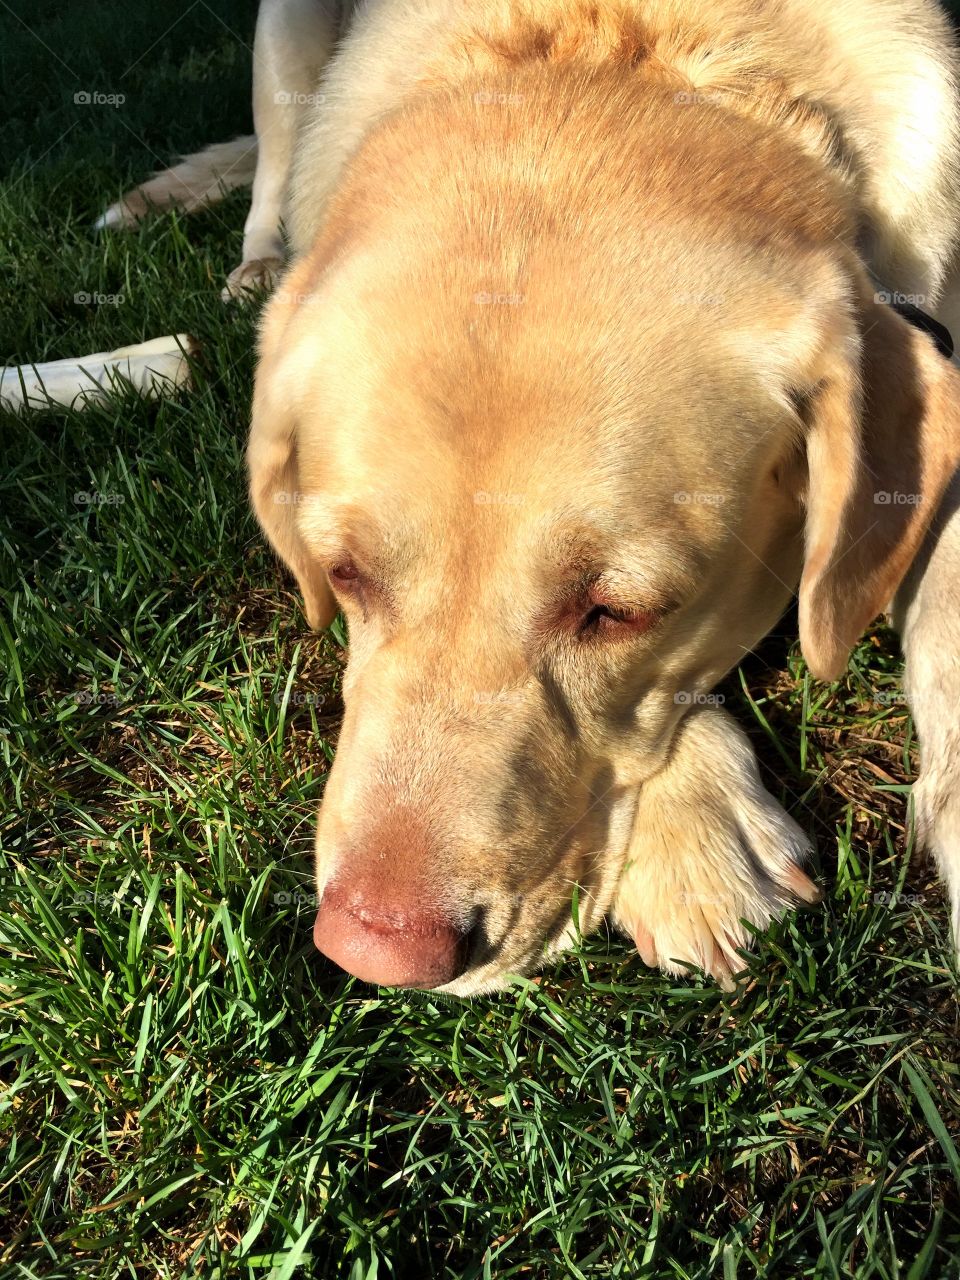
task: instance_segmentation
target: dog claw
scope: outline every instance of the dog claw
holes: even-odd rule
[[[713,962],[707,971],[708,975],[713,977],[719,986],[726,991],[735,991],[736,983],[733,975],[734,971],[719,943],[714,949]]]
[[[786,885],[794,896],[808,905],[814,905],[822,901],[822,891],[797,863],[790,863],[783,878]]]
[[[654,968],[658,967],[658,955],[652,934],[643,925],[638,925],[634,932],[634,941],[641,959],[647,967]]]

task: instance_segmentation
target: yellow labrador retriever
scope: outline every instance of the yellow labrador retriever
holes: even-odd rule
[[[956,704],[945,719],[935,700],[957,695],[960,540],[947,491],[960,459],[960,376],[928,337],[887,304],[897,292],[951,323],[960,189],[957,63],[947,20],[930,0],[370,0],[353,18],[332,55],[332,10],[315,4],[316,41],[258,42],[261,88],[299,82],[298,149],[273,158],[261,91],[259,185],[283,191],[260,220],[276,229],[284,206],[295,259],[265,312],[249,451],[252,501],[267,537],[298,580],[313,627],[344,608],[351,632],[343,730],[316,831],[317,947],[363,979],[469,994],[493,989],[610,916],[634,938],[645,961],[679,973],[694,965],[728,981],[749,931],[818,891],[802,869],[807,840],[763,786],[747,739],[709,691],[774,624],[799,586],[802,651],[816,677],[836,678],[860,633],[896,596],[908,652],[908,680],[925,750],[921,816],[956,896],[960,890]],[[265,279],[276,263],[251,241],[239,277]],[[296,5],[271,3],[260,20],[277,32]]]

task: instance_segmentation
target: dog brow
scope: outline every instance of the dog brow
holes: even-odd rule
[[[585,525],[573,530],[568,528],[556,535],[558,577],[569,582],[596,583],[624,601],[642,601],[666,608],[678,603],[695,585],[702,572],[702,557],[693,545],[679,545],[676,539],[652,529],[648,535],[629,540],[618,539],[613,545],[596,526]]]

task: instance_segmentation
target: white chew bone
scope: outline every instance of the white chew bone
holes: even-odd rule
[[[130,386],[148,399],[171,393],[175,388],[190,386],[190,369],[188,357],[195,349],[194,341],[187,334],[169,335],[109,352],[98,352],[85,357],[19,366],[8,366],[0,369],[0,404],[9,409],[39,409],[54,403],[71,408],[80,408],[109,399],[117,390]]]

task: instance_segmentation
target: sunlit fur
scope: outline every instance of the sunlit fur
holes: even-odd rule
[[[747,930],[815,890],[799,869],[805,842],[759,782],[751,752],[733,722],[702,699],[775,621],[799,583],[803,648],[816,675],[835,676],[862,627],[888,603],[922,541],[960,454],[957,375],[925,340],[876,299],[864,266],[936,307],[950,281],[958,198],[954,59],[945,21],[932,3],[677,1],[657,4],[374,0],[363,8],[321,79],[322,100],[308,112],[292,185],[291,228],[297,258],[265,314],[250,447],[251,493],[266,534],[301,582],[311,622],[322,626],[334,607],[324,571],[346,552],[368,568],[375,591],[344,601],[351,629],[344,728],[317,827],[317,882],[371,867],[389,884],[414,876],[430,885],[431,902],[464,919],[482,907],[490,953],[449,988],[460,995],[492,988],[570,936],[573,887],[585,932],[611,909],[652,963],[728,975]],[[548,622],[571,581],[605,572],[630,602],[662,610],[660,625],[645,634],[594,644]],[[910,505],[877,507],[874,491],[892,486],[915,495]]]

